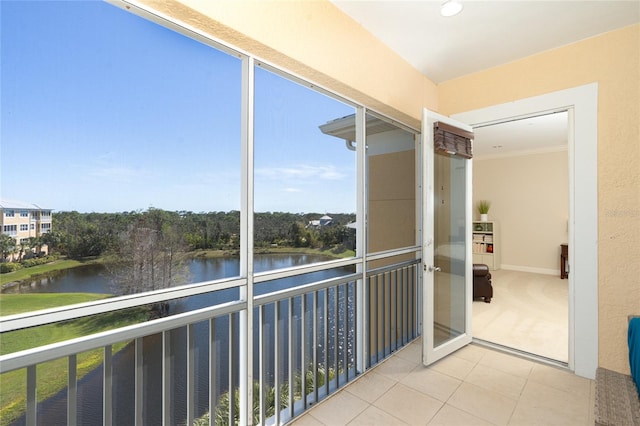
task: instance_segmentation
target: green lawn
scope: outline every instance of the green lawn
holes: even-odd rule
[[[256,249],[256,253],[261,254],[313,254],[322,255],[335,258],[347,258],[355,256],[355,251],[349,250],[338,251],[334,249],[299,248],[293,247],[270,247],[263,249]]]
[[[355,256],[355,250],[347,250],[339,251],[335,249],[324,249],[301,247],[303,248],[289,247],[284,247],[256,248],[256,254],[313,254],[322,255],[335,258],[347,258]],[[189,256],[195,258],[207,258],[226,257],[233,256],[232,252],[225,250],[218,250],[208,249],[206,250],[195,250],[188,253]]]
[[[0,341],[0,354],[5,354],[71,339],[148,320],[148,312],[144,307],[104,314],[2,334]],[[3,315],[12,314],[101,299],[110,295],[75,293],[57,293],[53,294],[39,293],[30,294],[0,294],[0,306]],[[26,402],[26,369],[6,373],[0,376],[0,425],[8,425],[24,413]],[[67,358],[52,361],[39,365],[37,369],[38,397],[40,401],[54,395],[66,387],[67,375]],[[96,349],[78,355],[77,361],[79,378],[96,368],[102,361],[103,349]],[[114,353],[125,346],[127,341],[113,346]]]
[[[10,315],[15,314],[60,306],[93,301],[111,296],[106,294],[104,295],[89,293],[30,293],[28,294],[0,294],[0,316]]]

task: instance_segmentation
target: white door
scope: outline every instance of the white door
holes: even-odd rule
[[[472,185],[471,160],[452,152],[434,151],[434,124],[444,123],[438,127],[451,126],[472,134],[471,127],[441,115],[424,109],[422,130],[423,182],[423,206],[422,211],[423,247],[423,364],[428,365],[457,350],[471,342],[472,266],[471,235],[472,208],[471,193]]]

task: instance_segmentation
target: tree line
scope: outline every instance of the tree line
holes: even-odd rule
[[[101,213],[57,212],[52,217],[52,230],[39,237],[33,237],[20,244],[10,237],[3,235],[0,244],[3,261],[11,254],[18,253],[18,258],[30,257],[32,252],[39,253],[42,245],[47,245],[50,253],[60,254],[72,259],[76,259],[117,254],[140,244],[145,234],[148,245],[150,240],[157,240],[157,244],[178,248],[184,252],[213,249],[233,252],[239,250],[240,240],[240,211],[196,213],[187,211],[169,211],[152,208],[147,210],[115,213]],[[333,219],[331,225],[320,227],[309,227],[310,220],[316,220],[323,215],[316,213],[301,214],[281,212],[267,212],[254,214],[254,246],[259,249],[273,246],[322,248],[343,245],[345,249],[353,249],[355,244],[355,232],[344,225],[355,220],[355,214],[331,214]]]

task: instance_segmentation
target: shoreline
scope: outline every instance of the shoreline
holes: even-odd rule
[[[87,265],[104,262],[104,257],[78,260],[66,259],[59,259],[47,264],[21,269],[18,271],[2,274],[0,274],[0,293],[19,285],[26,281],[42,278],[55,272]],[[337,259],[356,256],[354,250],[343,250],[339,252],[334,249],[320,249],[288,247],[265,247],[263,248],[256,248],[255,254],[259,255],[278,254],[301,254],[321,255],[331,257]],[[185,253],[187,258],[198,259],[230,257],[239,257],[239,250],[221,250],[207,249],[193,251]],[[15,279],[11,279],[14,274],[20,278]],[[33,273],[28,272],[33,269]]]

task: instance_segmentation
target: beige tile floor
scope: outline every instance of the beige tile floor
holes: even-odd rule
[[[473,301],[473,337],[512,348],[563,362],[568,364],[568,316],[568,280],[555,275],[546,275],[506,270],[491,271],[494,296],[490,304],[479,300]]]
[[[418,339],[313,408],[293,423],[297,426],[312,425],[458,425],[462,426],[485,425],[557,425],[572,426],[593,425],[593,402],[595,386],[593,381],[576,376],[568,371],[473,344],[464,348],[428,367],[421,364],[421,339]]]

